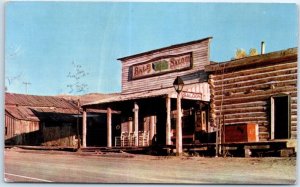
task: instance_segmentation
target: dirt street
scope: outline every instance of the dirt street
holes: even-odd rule
[[[166,157],[160,156],[136,155],[125,153],[108,153],[104,154],[98,153],[86,153],[54,151],[39,151],[16,149],[5,149],[5,182],[66,182],[71,183],[75,182],[102,183],[176,183],[185,184],[183,183],[201,184],[293,184],[296,180],[296,158],[230,158],[178,157],[170,156]]]

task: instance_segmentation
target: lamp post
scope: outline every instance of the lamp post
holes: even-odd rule
[[[181,115],[182,117],[181,110],[181,91],[183,90],[184,84],[183,80],[178,76],[173,83],[174,88],[177,93],[177,111],[176,128],[176,155],[178,156],[182,155],[182,126]]]

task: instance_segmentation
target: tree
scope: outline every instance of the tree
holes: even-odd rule
[[[235,57],[233,58],[238,59],[243,58],[247,56],[247,55],[244,49],[240,49],[240,48],[236,50]]]
[[[253,48],[252,47],[249,51],[249,54],[247,54],[245,50],[240,48],[238,48],[235,53],[235,55],[233,59],[238,59],[250,56],[253,56],[258,55],[257,49]]]
[[[79,64],[76,64],[73,60],[72,64],[73,68],[73,71],[70,71],[67,76],[67,77],[71,79],[71,83],[67,85],[68,90],[69,88],[69,93],[75,94],[78,93],[83,93],[87,92],[88,88],[88,86],[87,84],[83,82],[83,80],[89,73],[82,69],[84,68]]]
[[[253,56],[258,55],[258,53],[257,49],[253,48],[252,47],[249,51],[249,56]]]

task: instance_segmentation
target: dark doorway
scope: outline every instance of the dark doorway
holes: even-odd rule
[[[106,140],[107,135],[106,116],[107,115],[101,114],[100,115],[96,115],[93,117],[88,117],[87,122],[87,135],[86,139],[87,143],[87,146],[92,147],[102,147],[107,145],[107,138]]]
[[[285,95],[286,96],[277,96],[272,98],[273,100],[273,123],[275,124],[271,125],[275,128],[273,129],[274,135],[274,139],[286,139],[290,138],[290,101],[289,96]]]

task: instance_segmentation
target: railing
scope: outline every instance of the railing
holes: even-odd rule
[[[118,147],[131,147],[135,146],[135,142],[136,136],[135,137],[134,133],[123,132],[120,136],[115,137],[115,146]],[[138,146],[142,146],[141,147],[145,146],[149,146],[149,135],[148,131],[139,131],[138,136]]]

